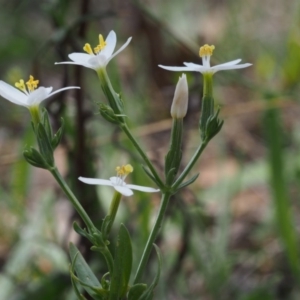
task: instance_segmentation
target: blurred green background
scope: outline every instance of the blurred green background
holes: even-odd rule
[[[81,0],[41,1],[0,0],[0,79],[12,84],[31,75],[39,79],[42,86],[52,86],[56,89],[73,85],[81,86],[81,90],[59,94],[45,102],[54,127],[58,128],[62,116],[67,124],[63,141],[56,152],[57,165],[96,224],[100,223],[105,214],[113,191],[108,188],[87,186],[78,182],[78,176],[107,178],[114,175],[115,166],[129,162],[136,170],[128,179],[136,184],[154,186],[141,169],[141,161],[123,135],[112,125],[104,121],[97,111],[97,102],[105,102],[95,71],[80,67],[64,65],[55,66],[54,62],[66,61],[70,52],[81,52],[85,42],[96,46],[99,32],[106,36],[111,29],[118,34],[118,48],[132,35],[133,41],[108,66],[107,70],[115,89],[122,93],[131,127],[158,169],[163,171],[163,161],[168,148],[171,123],[169,112],[176,82],[181,74],[160,69],[157,64],[180,66],[185,62],[201,63],[198,53],[199,47],[206,43],[216,45],[211,64],[218,64],[239,58],[254,65],[250,68],[217,73],[214,77],[214,93],[225,123],[221,133],[213,139],[193,171],[201,173],[196,182],[172,198],[161,234],[157,242],[163,253],[163,274],[154,299],[236,299],[241,300],[300,299],[300,252],[299,248],[300,212],[300,2],[296,0],[254,0],[250,1],[218,0],[147,0],[143,1],[117,0]],[[99,278],[103,275],[103,259],[89,250],[90,244],[76,235],[72,228],[72,222],[79,219],[62,192],[46,171],[29,166],[22,157],[23,147],[34,144],[29,112],[1,98],[0,103],[0,300],[51,299],[76,299],[70,287],[68,248],[69,241],[75,241]],[[134,197],[123,199],[116,223],[124,222],[129,229],[133,240],[135,270],[159,204],[159,196],[136,192]],[[183,168],[201,140],[198,132],[202,87],[202,74],[187,73],[190,91],[188,114],[185,121]],[[144,280],[150,283],[157,266],[156,256],[152,256]]]

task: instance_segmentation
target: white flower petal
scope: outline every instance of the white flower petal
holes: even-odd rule
[[[226,66],[215,66],[209,69],[214,72],[214,73],[218,71],[225,70],[239,69],[248,67],[252,65],[253,64],[247,63],[238,65]]]
[[[126,184],[126,188],[127,187],[131,189],[145,192],[157,192],[161,191],[159,189],[155,189],[150,187],[139,186],[139,185]]]
[[[240,61],[241,63],[241,59],[238,59],[225,63],[214,66],[215,67],[223,66],[222,67],[224,66],[235,65],[239,63]]]
[[[187,62],[183,63],[188,67],[190,71],[195,71],[203,73],[204,72],[208,71],[210,68],[211,67],[206,67],[202,65],[191,63],[185,63]]]
[[[201,68],[204,66],[200,64],[191,63],[185,62],[183,64],[188,67],[192,68],[196,68],[195,69],[199,67]]]
[[[96,185],[113,186],[112,182],[109,180],[101,179],[87,178],[83,177],[79,177],[78,179],[83,182],[88,184],[95,185]]]
[[[27,95],[26,95],[22,92],[19,90],[8,84],[3,81],[0,81],[0,95],[4,98],[5,98],[11,102],[18,105],[26,106],[27,102]]]
[[[89,68],[94,69],[94,68],[88,61],[95,55],[84,53],[79,53],[75,52],[68,55],[72,62],[69,61],[65,62],[57,62],[54,64],[69,64],[80,65]]]
[[[127,187],[129,186],[125,185],[127,186],[122,186],[116,185],[115,184],[114,189],[120,193],[125,196],[129,196],[133,195],[133,193],[131,189]]]
[[[94,69],[94,67],[88,64],[81,63],[77,62],[72,62],[68,61],[66,62],[55,62],[55,65],[64,64],[78,65],[86,67],[92,69]]]
[[[86,64],[90,59],[90,58],[94,56],[95,55],[84,53],[80,53],[74,52],[76,53],[72,53],[67,56],[73,61],[77,63]]]
[[[94,57],[91,57],[88,62],[88,63],[93,69],[97,70],[97,69],[105,67],[107,64],[107,60],[105,56],[101,54],[98,55]]]
[[[47,98],[48,98],[58,93],[66,90],[75,89],[80,89],[80,87],[74,86],[70,86],[72,87],[67,87],[59,89],[55,91],[54,92],[49,94]]]
[[[194,69],[186,66],[187,67],[181,67],[171,66],[157,65],[160,67],[167,70],[172,71],[195,71]]]
[[[110,31],[105,41],[106,41],[106,46],[104,48],[98,55],[104,55],[106,59],[110,57],[113,53],[116,46],[117,39],[116,34],[114,31]]]
[[[40,87],[30,93],[27,99],[27,106],[31,106],[40,104],[42,101],[46,99],[51,92],[52,91],[52,87],[47,88],[43,87]]]
[[[109,57],[108,56],[107,63],[113,58],[127,47],[130,42],[132,38],[133,37],[130,37],[123,46],[118,49],[114,54]]]

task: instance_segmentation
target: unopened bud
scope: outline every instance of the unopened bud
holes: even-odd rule
[[[179,79],[178,83],[177,83],[174,96],[173,101],[171,108],[171,114],[172,118],[180,119],[185,117],[186,113],[187,113],[188,101],[188,86],[186,76],[187,75],[183,74],[182,75]]]

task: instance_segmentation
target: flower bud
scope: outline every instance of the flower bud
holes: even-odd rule
[[[177,83],[174,96],[173,101],[171,108],[171,114],[172,118],[180,119],[185,117],[186,113],[187,113],[188,101],[188,86],[186,76],[187,75],[183,74],[182,75],[179,79],[178,83]]]

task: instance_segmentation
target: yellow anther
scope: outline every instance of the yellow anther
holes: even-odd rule
[[[34,80],[34,78],[31,74],[30,77],[28,81],[26,83],[27,87],[29,91],[33,91],[37,88],[39,81],[40,80]]]
[[[24,80],[21,79],[20,81],[15,83],[15,86],[19,89],[24,92],[27,92],[26,89],[25,85]]]
[[[208,44],[203,45],[205,46],[200,47],[199,54],[200,57],[207,56],[211,56],[213,53],[213,49],[214,51],[215,47],[214,45],[209,46]]]
[[[133,167],[129,164],[125,165],[124,165],[120,167],[121,166],[116,167],[117,175],[122,177],[127,175],[132,172],[133,172]]]
[[[107,44],[102,35],[100,33],[99,38],[99,44],[94,48],[94,52],[97,53],[98,53],[104,49]]]
[[[89,54],[94,54],[90,45],[91,44],[86,43],[84,47],[83,46],[83,50],[87,52]]]
[[[100,33],[99,38],[99,43],[98,47],[100,47],[100,50],[103,50],[107,44],[102,35]]]

